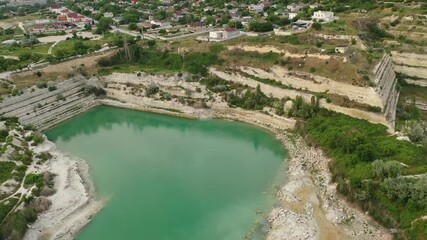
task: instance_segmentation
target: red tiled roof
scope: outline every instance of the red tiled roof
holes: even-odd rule
[[[78,16],[78,14],[76,13],[68,13],[67,16],[71,18],[74,18]]]
[[[238,30],[234,28],[233,28],[226,28],[225,31],[228,32],[234,32]]]
[[[40,25],[36,25],[32,28],[35,29],[44,29],[44,26],[39,24]]]
[[[67,16],[63,15],[61,15],[57,17],[57,20],[60,21],[67,21],[68,20]]]

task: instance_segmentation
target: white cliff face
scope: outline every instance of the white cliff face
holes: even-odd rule
[[[394,127],[395,123],[396,113],[396,109],[399,93],[396,87],[397,81],[395,72],[394,65],[391,58],[389,54],[385,54],[380,62],[374,70],[375,78],[375,82],[377,86],[377,92],[382,100],[383,106],[383,112],[385,117],[391,126]]]

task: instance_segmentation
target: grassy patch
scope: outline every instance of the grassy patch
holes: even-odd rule
[[[13,177],[12,172],[15,169],[16,165],[15,163],[11,162],[1,161],[0,164],[0,184]]]

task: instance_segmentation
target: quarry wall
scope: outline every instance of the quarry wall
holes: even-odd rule
[[[383,112],[385,117],[391,126],[395,127],[396,109],[399,96],[399,92],[396,87],[397,81],[396,75],[393,62],[391,56],[387,54],[385,54],[379,63],[374,69],[376,89],[382,101],[383,105]]]

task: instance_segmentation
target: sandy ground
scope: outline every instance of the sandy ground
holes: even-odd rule
[[[421,67],[417,67],[402,65],[395,65],[395,68],[396,72],[407,74],[408,76],[421,78],[426,79],[427,79],[427,68]]]
[[[412,84],[417,85],[423,87],[427,87],[427,80],[416,80],[406,79],[406,81],[408,84]]]
[[[56,64],[51,64],[44,68],[25,72],[14,74],[11,76],[15,79],[23,79],[34,75],[34,72],[39,71],[46,74],[52,73],[65,74],[68,72],[74,72],[76,68],[83,64],[86,68],[90,68],[95,66],[100,58],[112,55],[116,51],[112,50],[106,51],[101,53],[89,55],[87,56],[70,60],[61,62]]]
[[[401,53],[394,51],[391,52],[391,53],[393,61],[397,64],[409,65],[414,66],[423,67],[427,68],[427,53],[426,55],[410,53]]]
[[[94,186],[89,176],[87,163],[80,159],[67,155],[56,149],[56,147],[53,143],[46,140],[42,145],[38,146],[35,150],[36,153],[44,151],[48,151],[52,154],[53,158],[42,165],[38,171],[43,172],[48,171],[57,175],[55,178],[55,187],[56,193],[48,198],[51,200],[52,204],[48,210],[39,215],[35,223],[31,224],[24,238],[29,240],[40,239],[72,239],[75,234],[91,220],[92,216],[98,212],[103,207],[103,202],[95,198]]]
[[[68,38],[72,38],[74,34],[70,33],[69,34],[63,35],[53,36],[49,36],[38,38],[38,40],[42,43],[49,43],[63,41],[67,39]],[[92,32],[77,32],[77,36],[85,38],[89,38],[92,40],[98,40],[102,38],[102,35],[93,34]]]

